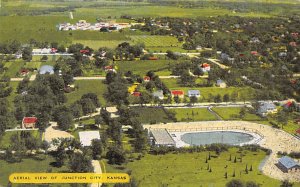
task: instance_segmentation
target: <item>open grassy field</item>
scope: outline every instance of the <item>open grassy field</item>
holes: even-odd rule
[[[140,160],[129,162],[125,167],[132,172],[131,176],[137,181],[140,186],[197,186],[207,186],[224,187],[225,184],[232,179],[240,179],[244,181],[254,181],[258,183],[263,187],[279,186],[280,181],[275,180],[261,174],[258,168],[259,164],[266,156],[265,152],[260,151],[256,152],[244,151],[240,153],[235,147],[226,152],[222,153],[218,157],[211,152],[212,159],[205,163],[205,160],[209,152],[191,153],[168,154],[164,155],[151,155],[147,154]],[[126,170],[120,170],[116,167],[109,165],[106,168],[106,172],[126,172]],[[248,165],[248,171],[252,164],[253,170],[247,174],[245,172],[246,165]],[[241,163],[239,158],[242,153],[244,155]],[[237,159],[237,162],[233,164],[233,160],[236,155]],[[212,171],[212,172],[207,171],[208,163]],[[228,179],[224,177],[226,171],[228,175]],[[232,156],[232,161],[229,161],[230,153]],[[235,177],[232,176],[235,170]]]
[[[0,140],[0,148],[4,149],[10,146],[11,144],[11,136],[15,134],[20,134],[21,131],[8,131],[10,132],[5,132],[3,137]],[[40,139],[40,132],[38,131],[29,131],[32,135],[34,137]]]
[[[209,112],[206,108],[177,108],[175,109],[168,109],[169,111],[174,112],[176,113],[175,118],[176,116],[177,121],[204,121],[217,120],[215,116]]]
[[[162,108],[158,108],[142,107],[133,107],[132,109],[136,112],[137,112],[139,116],[138,118],[141,123],[149,124],[150,123],[162,123],[169,122],[172,120],[169,120],[167,115],[163,109]]]
[[[8,68],[7,70],[4,74],[4,75],[13,78],[11,77],[16,77],[17,74],[24,65],[24,62],[22,61],[11,61],[9,62],[5,62],[5,63],[4,67]]]
[[[57,168],[50,165],[53,161],[54,163],[54,158],[51,156],[43,155],[39,156],[43,159],[23,159],[23,161],[19,163],[8,163],[4,160],[0,160],[0,164],[1,168],[0,173],[1,173],[0,178],[0,185],[7,186],[8,182],[8,178],[11,173],[30,172],[38,172],[42,173],[47,172],[51,172],[55,173],[64,172],[68,171],[67,167],[64,166],[60,168]],[[59,187],[58,186],[64,187],[69,185],[58,184],[60,185],[56,184],[51,186]],[[30,184],[30,186],[35,186],[37,187],[39,185]]]
[[[208,101],[210,96],[210,95],[215,96],[219,94],[220,94],[222,98],[225,94],[229,94],[230,95],[235,92],[238,94],[237,99],[238,100],[242,101],[243,99],[250,100],[252,99],[254,92],[254,91],[252,88],[248,87],[230,87],[226,88],[214,87],[185,87],[178,84],[178,80],[174,78],[175,79],[163,79],[163,81],[170,90],[183,90],[187,95],[188,90],[200,90],[200,96],[201,94],[200,100],[204,101]]]
[[[225,120],[241,120],[239,113],[240,113],[241,109],[241,107],[215,107],[211,109],[214,111]],[[263,118],[262,118],[257,115],[246,112],[246,114],[243,119],[243,120],[250,121],[256,121],[263,120]]]
[[[120,71],[124,73],[128,71],[130,71],[135,74],[142,75],[140,76],[145,76],[147,72],[151,70],[160,75],[170,75],[171,73],[169,69],[172,65],[173,64],[177,62],[173,60],[142,60],[140,61],[118,61],[114,64],[116,64],[118,68],[118,71]]]
[[[107,89],[105,84],[103,84],[101,80],[76,80],[74,84],[78,86],[78,90],[77,88],[74,92],[68,93],[67,92],[66,96],[68,100],[67,103],[70,104],[71,104],[80,99],[83,94],[89,93],[93,93],[97,94],[99,100],[102,105],[105,105],[106,103],[106,102],[103,96]]]

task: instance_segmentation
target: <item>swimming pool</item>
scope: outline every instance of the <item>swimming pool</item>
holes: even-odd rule
[[[247,143],[253,141],[255,137],[250,134],[241,132],[225,131],[213,131],[209,132],[196,132],[186,133],[182,135],[180,139],[185,143],[191,145],[205,145],[209,144],[218,143],[233,145],[239,145]]]

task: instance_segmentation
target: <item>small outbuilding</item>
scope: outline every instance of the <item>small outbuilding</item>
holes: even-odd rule
[[[152,94],[154,98],[156,97],[160,99],[161,100],[165,99],[164,98],[164,95],[162,90],[158,90],[158,91],[152,93],[154,94]]]
[[[227,86],[227,85],[223,80],[219,79],[218,79],[216,83],[217,86],[221,88],[226,88]]]
[[[176,144],[172,137],[171,136],[168,132],[167,129],[151,129],[150,132],[150,137],[152,145],[159,146],[175,146]]]
[[[278,162],[278,166],[282,171],[286,173],[293,172],[299,172],[300,174],[300,164],[298,163],[293,159],[287,156],[283,156],[285,157],[280,158]]]
[[[199,98],[200,96],[200,91],[198,90],[188,90],[188,97],[194,97],[192,96]]]
[[[37,121],[37,118],[35,117],[24,117],[22,121],[22,129],[34,129]]]

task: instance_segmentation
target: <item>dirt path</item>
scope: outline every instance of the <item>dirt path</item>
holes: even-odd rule
[[[258,132],[263,138],[258,144],[273,151],[272,152],[271,156],[267,159],[265,164],[262,168],[262,172],[266,175],[272,178],[283,180],[287,179],[290,181],[295,181],[300,182],[300,174],[298,173],[290,174],[292,173],[284,173],[274,164],[278,163],[277,153],[278,151],[290,153],[291,151],[300,152],[300,140],[293,136],[281,130],[272,128],[272,127],[255,123],[243,121],[204,121],[206,122],[175,123],[164,124],[152,125],[144,125],[144,128],[150,129],[161,128],[165,128],[171,131],[181,132],[210,130],[214,128],[217,129],[217,128],[221,130],[222,128],[227,129],[243,129],[254,132]]]

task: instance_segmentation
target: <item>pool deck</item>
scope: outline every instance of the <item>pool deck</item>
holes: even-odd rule
[[[282,130],[276,129],[269,126],[251,122],[241,121],[202,121],[200,122],[185,122],[173,123],[161,124],[147,125],[143,125],[144,128],[149,129],[166,128],[172,135],[175,132],[181,133],[202,131],[213,131],[215,130],[220,131],[224,130],[233,131],[239,130],[243,131],[252,132],[257,134],[263,138],[257,143],[261,146],[268,149],[272,150],[272,152],[262,168],[262,173],[270,177],[280,180],[287,180],[291,181],[300,182],[300,172],[290,173],[285,173],[280,170],[275,164],[277,164],[279,159],[277,156],[278,151],[290,153],[291,151],[300,152],[300,140],[292,135],[287,133]]]

